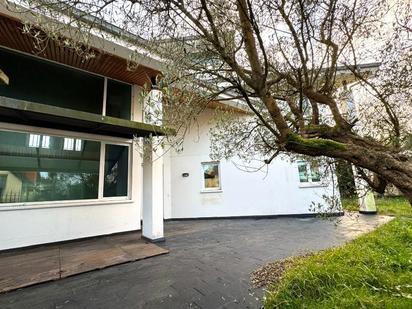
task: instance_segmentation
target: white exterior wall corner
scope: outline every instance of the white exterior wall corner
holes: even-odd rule
[[[294,214],[314,214],[310,210],[312,202],[325,204],[323,195],[331,195],[335,191],[331,183],[325,186],[309,187],[303,187],[299,181],[297,165],[281,159],[275,159],[268,167],[268,171],[262,171],[249,173],[241,170],[229,161],[222,161],[220,167],[222,192],[201,192],[203,184],[201,162],[211,161],[209,154],[210,141],[209,134],[213,112],[209,110],[204,112],[199,121],[199,129],[194,129],[185,137],[183,153],[172,152],[170,159],[171,212],[165,219],[215,217],[287,215]],[[182,177],[182,173],[189,173],[189,177]]]

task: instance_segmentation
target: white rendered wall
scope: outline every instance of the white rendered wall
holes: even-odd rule
[[[4,210],[0,211],[0,250],[8,249],[80,238],[115,233],[140,229],[140,209],[132,202],[120,204],[109,204],[105,205],[56,207],[25,209],[23,205],[21,210]]]
[[[242,171],[231,162],[221,161],[220,166],[222,192],[202,192],[202,176],[201,162],[212,161],[209,157],[209,136],[210,120],[213,112],[209,110],[205,112],[199,122],[199,130],[194,128],[184,140],[184,151],[180,153],[172,152],[170,159],[171,201],[170,209],[165,210],[165,218],[187,218],[274,215],[297,214],[305,214],[312,213],[309,209],[312,202],[325,204],[322,195],[333,193],[333,185],[312,187],[303,187],[299,181],[297,165],[281,159],[275,159],[269,166],[268,174],[264,171],[250,173]],[[182,173],[189,173],[189,177],[182,177]]]

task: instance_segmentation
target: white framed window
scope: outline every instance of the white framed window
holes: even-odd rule
[[[101,188],[99,193],[101,198],[106,198],[129,197],[130,169],[130,160],[131,154],[129,145],[110,143],[102,143],[101,162],[102,160],[101,169]]]
[[[82,149],[82,140],[80,139],[76,139],[75,142],[75,151],[81,151]]]
[[[80,139],[68,138],[64,138],[63,149],[64,150],[73,151],[82,151],[82,140]]]
[[[50,147],[50,136],[46,135],[43,135],[42,138],[42,148],[49,149]]]
[[[64,138],[63,149],[63,150],[67,150],[69,151],[73,150],[74,146],[74,138]]]
[[[216,161],[211,161],[213,162],[203,162],[201,163],[202,169],[202,178],[203,184],[202,191],[219,191],[222,189],[221,184],[220,162]]]
[[[132,140],[69,132],[57,130],[10,124],[4,124],[0,128],[0,136],[3,148],[10,153],[10,159],[6,162],[0,162],[0,175],[17,175],[23,173],[27,176],[20,180],[7,183],[7,192],[0,197],[0,210],[4,207],[13,207],[19,204],[30,207],[51,205],[56,206],[64,206],[81,202],[86,202],[91,204],[111,201],[121,203],[131,201],[131,158]],[[47,152],[33,152],[28,147],[47,148]],[[73,150],[62,154],[62,147]],[[70,137],[71,133],[75,137]]]
[[[38,148],[40,146],[40,142],[41,136],[40,134],[30,134],[29,137],[29,144],[28,142],[29,147],[34,148]]]
[[[304,184],[305,183],[311,184],[312,183],[320,183],[321,179],[318,165],[315,163],[310,163],[306,161],[302,160],[298,162],[298,167],[299,179],[300,183]]]
[[[50,148],[50,136],[46,135],[34,134],[29,134],[29,139],[28,146],[32,148],[39,148],[41,144],[41,148],[48,149]]]

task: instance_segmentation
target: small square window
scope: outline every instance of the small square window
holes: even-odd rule
[[[320,182],[321,178],[318,164],[314,163],[310,164],[309,162],[305,161],[298,161],[298,165],[299,181],[302,183],[311,183]]]
[[[218,162],[204,162],[203,164],[202,162],[203,180],[203,189],[206,190],[219,190],[221,189],[220,176],[220,163]]]

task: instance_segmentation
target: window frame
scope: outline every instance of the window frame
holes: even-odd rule
[[[24,132],[28,134],[27,142],[27,146],[30,148],[34,148],[49,149],[50,147],[50,135],[37,133],[28,132]],[[32,137],[37,139],[36,140],[37,144],[32,144]],[[47,143],[44,142],[47,141]]]
[[[46,59],[37,55],[34,55],[30,53],[25,52],[12,49],[4,46],[0,46],[0,50],[4,50],[7,52],[20,56],[31,58],[35,60],[52,64],[58,66],[63,69],[69,69],[85,73],[89,75],[103,78],[103,92],[101,108],[101,113],[96,115],[106,116],[107,94],[107,86],[108,80],[112,80],[116,82],[125,84],[131,86],[130,93],[130,100],[131,98],[130,107],[130,119],[126,119],[134,122],[133,118],[134,106],[134,84],[111,77],[104,76],[104,75],[92,72],[76,67],[56,61],[50,59]]]
[[[41,138],[41,146],[39,146],[43,149],[50,149],[50,135],[44,134],[43,134]]]
[[[215,193],[222,192],[222,183],[221,166],[221,162],[219,161],[203,161],[200,163],[202,182],[201,193]],[[203,166],[205,164],[212,164],[217,164],[218,168],[218,175],[219,183],[219,187],[211,188],[206,188],[205,183],[204,171]]]
[[[324,180],[319,173],[319,181],[313,181],[312,178],[312,167],[309,161],[303,160],[298,160],[296,165],[297,167],[297,172],[299,187],[303,188],[308,187],[324,187],[328,185],[326,184]],[[300,179],[299,170],[299,164],[302,164],[300,163],[305,163],[306,167],[306,172],[308,181],[303,183]]]
[[[129,139],[98,135],[73,131],[68,131],[56,129],[51,129],[10,123],[0,122],[0,130],[4,131],[29,134],[34,134],[54,136],[65,138],[83,139],[91,141],[100,142],[99,182],[98,185],[98,199],[87,199],[73,200],[28,202],[6,203],[0,203],[0,210],[20,210],[38,208],[76,206],[81,206],[98,205],[110,203],[133,203],[131,191],[132,185],[132,150],[133,140]],[[128,166],[127,189],[127,196],[103,197],[104,183],[105,144],[110,144],[124,146],[128,146]]]
[[[66,151],[73,151],[74,149],[75,138],[69,137],[64,137],[63,146],[63,150]]]
[[[27,143],[28,147],[31,148],[40,148],[40,146],[42,143],[42,138],[41,134],[30,132],[28,136]],[[35,143],[32,142],[36,141],[35,142]]]
[[[132,169],[132,165],[131,167],[132,161],[131,159],[132,155],[132,149],[131,144],[126,143],[101,141],[100,154],[99,177],[99,182],[98,199],[105,200],[120,200],[125,199],[131,200],[131,185],[132,179],[131,180]],[[115,145],[124,146],[128,147],[128,166],[127,189],[127,195],[123,196],[105,197],[104,194],[104,187],[105,167],[104,162],[105,164],[106,146],[107,144],[111,145]]]

